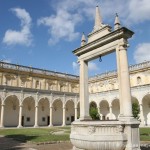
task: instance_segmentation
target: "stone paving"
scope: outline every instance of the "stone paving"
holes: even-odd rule
[[[10,138],[2,137],[1,135],[0,140],[0,150],[71,150],[72,148],[72,146],[70,142],[61,143],[53,144],[43,144],[39,145],[28,143],[22,143],[18,141],[16,141]],[[141,150],[150,150],[150,142],[142,142],[141,145]]]

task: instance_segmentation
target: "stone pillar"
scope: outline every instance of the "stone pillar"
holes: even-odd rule
[[[75,120],[77,120],[77,106],[75,106]]]
[[[109,117],[110,120],[113,119],[112,116],[112,104],[109,104],[109,109],[110,117],[109,115],[110,119]]]
[[[140,113],[141,125],[144,126],[144,120],[143,109],[143,105],[141,104],[139,104],[140,108]]]
[[[99,116],[99,119],[102,120],[100,112],[100,107],[98,106],[97,108]]]
[[[66,108],[67,107],[63,106],[63,121],[62,126],[66,126]]]
[[[128,67],[127,52],[127,46],[126,44],[122,42],[119,46],[119,59],[120,57],[119,65],[119,69],[120,83],[121,97],[121,101],[123,108],[123,116],[129,118],[131,118],[133,116],[132,113],[132,106],[131,99],[130,82],[129,71]]]
[[[118,85],[119,95],[120,109],[120,113],[119,117],[123,116],[123,106],[122,102],[121,98],[122,100],[121,93],[121,85],[120,72],[120,63],[119,50],[119,45],[116,49],[116,53],[117,67],[118,81]]]
[[[35,108],[35,123],[34,127],[38,127],[38,105],[36,105]]]
[[[52,127],[53,126],[52,119],[52,115],[53,107],[51,103],[50,106],[50,120],[49,127]]]
[[[22,123],[21,125],[22,119],[22,113],[23,105],[20,105],[19,108],[19,122],[17,127],[20,128],[22,127]]]
[[[91,117],[89,115],[89,96],[88,91],[89,93],[88,88],[88,62],[86,62],[82,60],[80,60],[80,120],[91,120]]]
[[[4,126],[4,113],[5,105],[3,101],[2,100],[1,109],[1,123],[0,127],[3,128]]]

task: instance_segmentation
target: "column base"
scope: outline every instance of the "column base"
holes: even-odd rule
[[[23,128],[23,126],[22,125],[18,125],[17,128]]]
[[[39,126],[38,125],[34,125],[34,128],[38,128]]]
[[[0,128],[4,128],[4,126],[0,126]]]
[[[67,124],[63,124],[62,127],[65,127],[66,125]]]
[[[48,127],[53,127],[53,125],[48,125]]]

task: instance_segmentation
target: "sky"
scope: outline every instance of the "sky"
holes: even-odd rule
[[[98,5],[100,9],[100,13],[102,17],[103,24],[109,24],[112,28],[112,32],[114,29],[114,24],[115,14],[118,13],[122,27],[126,27],[135,33],[129,41],[128,55],[129,65],[135,64],[150,60],[150,0],[74,0],[76,1],[68,0],[0,0],[0,60],[5,62],[23,65],[60,72],[77,75],[79,74],[79,67],[77,61],[77,57],[71,52],[80,46],[82,33],[84,32],[86,36],[92,32],[94,25],[95,7]],[[89,76],[93,76],[98,74],[116,69],[116,54],[114,53],[104,57],[102,57],[102,63],[98,59],[93,61],[89,62]]]

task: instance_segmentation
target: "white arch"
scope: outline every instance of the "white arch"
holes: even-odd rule
[[[20,100],[17,95],[14,94],[10,94],[6,96],[4,100],[4,104],[6,100],[6,99],[10,97],[16,97],[20,103]]]

